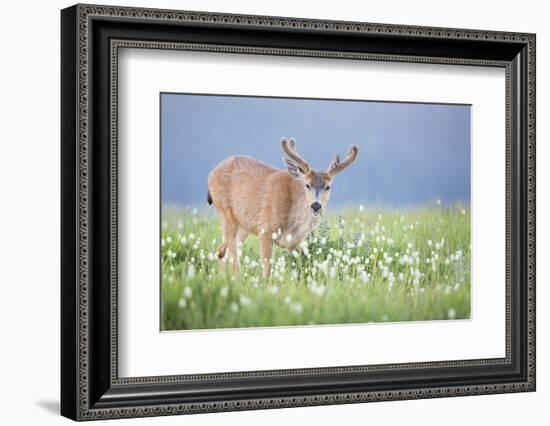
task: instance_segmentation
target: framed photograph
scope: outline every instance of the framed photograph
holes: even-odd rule
[[[75,420],[84,420],[486,394],[535,390],[535,38],[534,34],[85,5],[77,5],[61,11],[62,89],[62,151],[61,414]]]

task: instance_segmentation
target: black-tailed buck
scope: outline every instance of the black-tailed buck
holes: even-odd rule
[[[223,233],[223,242],[218,249],[218,258],[223,259],[226,255],[237,271],[239,267],[239,244],[244,242],[250,233],[260,238],[260,254],[262,261],[264,276],[269,278],[273,244],[292,250],[304,240],[316,225],[320,215],[328,204],[333,177],[345,169],[357,158],[358,146],[353,144],[345,160],[341,161],[337,153],[326,171],[316,171],[297,153],[295,140],[283,138],[280,143],[285,154],[284,161],[288,170],[277,169],[253,158],[242,156],[229,157],[216,166],[208,176],[208,203],[214,205],[219,212]]]

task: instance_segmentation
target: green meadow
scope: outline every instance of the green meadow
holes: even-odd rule
[[[214,254],[221,241],[221,232],[215,211],[163,206],[162,213],[161,251],[162,265],[161,301],[162,305],[161,329],[176,330],[303,325],[466,319],[470,318],[470,219],[469,206],[435,206],[404,210],[348,208],[323,216],[319,227],[292,253],[276,247],[274,251],[271,278],[267,281],[262,278],[257,237],[250,236],[241,248],[240,273],[234,275],[232,266],[219,261]]]

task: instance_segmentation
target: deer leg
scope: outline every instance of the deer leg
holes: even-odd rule
[[[247,231],[240,227],[239,227],[237,235],[237,243],[239,247],[243,245],[249,234]]]
[[[271,235],[264,235],[260,237],[260,256],[262,260],[263,270],[263,274],[265,279],[269,279],[270,275],[273,243],[272,242]]]
[[[239,272],[239,267],[238,244],[237,239],[238,229],[238,225],[232,221],[225,219],[223,226],[223,245],[225,246],[228,257],[228,261],[233,264],[234,271]]]
[[[236,245],[234,259],[233,263],[235,271],[239,273],[240,265],[240,255],[242,254],[242,250],[241,248],[243,245],[248,235],[247,231],[240,227],[238,227],[235,239],[235,243]]]
[[[225,243],[223,243],[219,245],[216,251],[216,254],[219,259],[222,260],[226,254],[227,248],[225,245]]]

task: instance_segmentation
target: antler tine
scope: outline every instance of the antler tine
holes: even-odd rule
[[[358,152],[358,146],[355,144],[351,146],[347,156],[341,163],[340,163],[338,154],[336,154],[335,159],[328,171],[331,176],[333,176],[344,170],[346,168],[356,159]]]
[[[288,140],[290,148],[295,151],[296,151],[295,146],[296,148],[296,143],[294,138],[291,138]]]
[[[307,161],[306,161],[297,153],[295,149],[296,143],[293,138],[287,139],[282,137],[281,142],[282,148],[285,154],[300,167],[305,174],[306,174],[310,171],[310,167]]]

